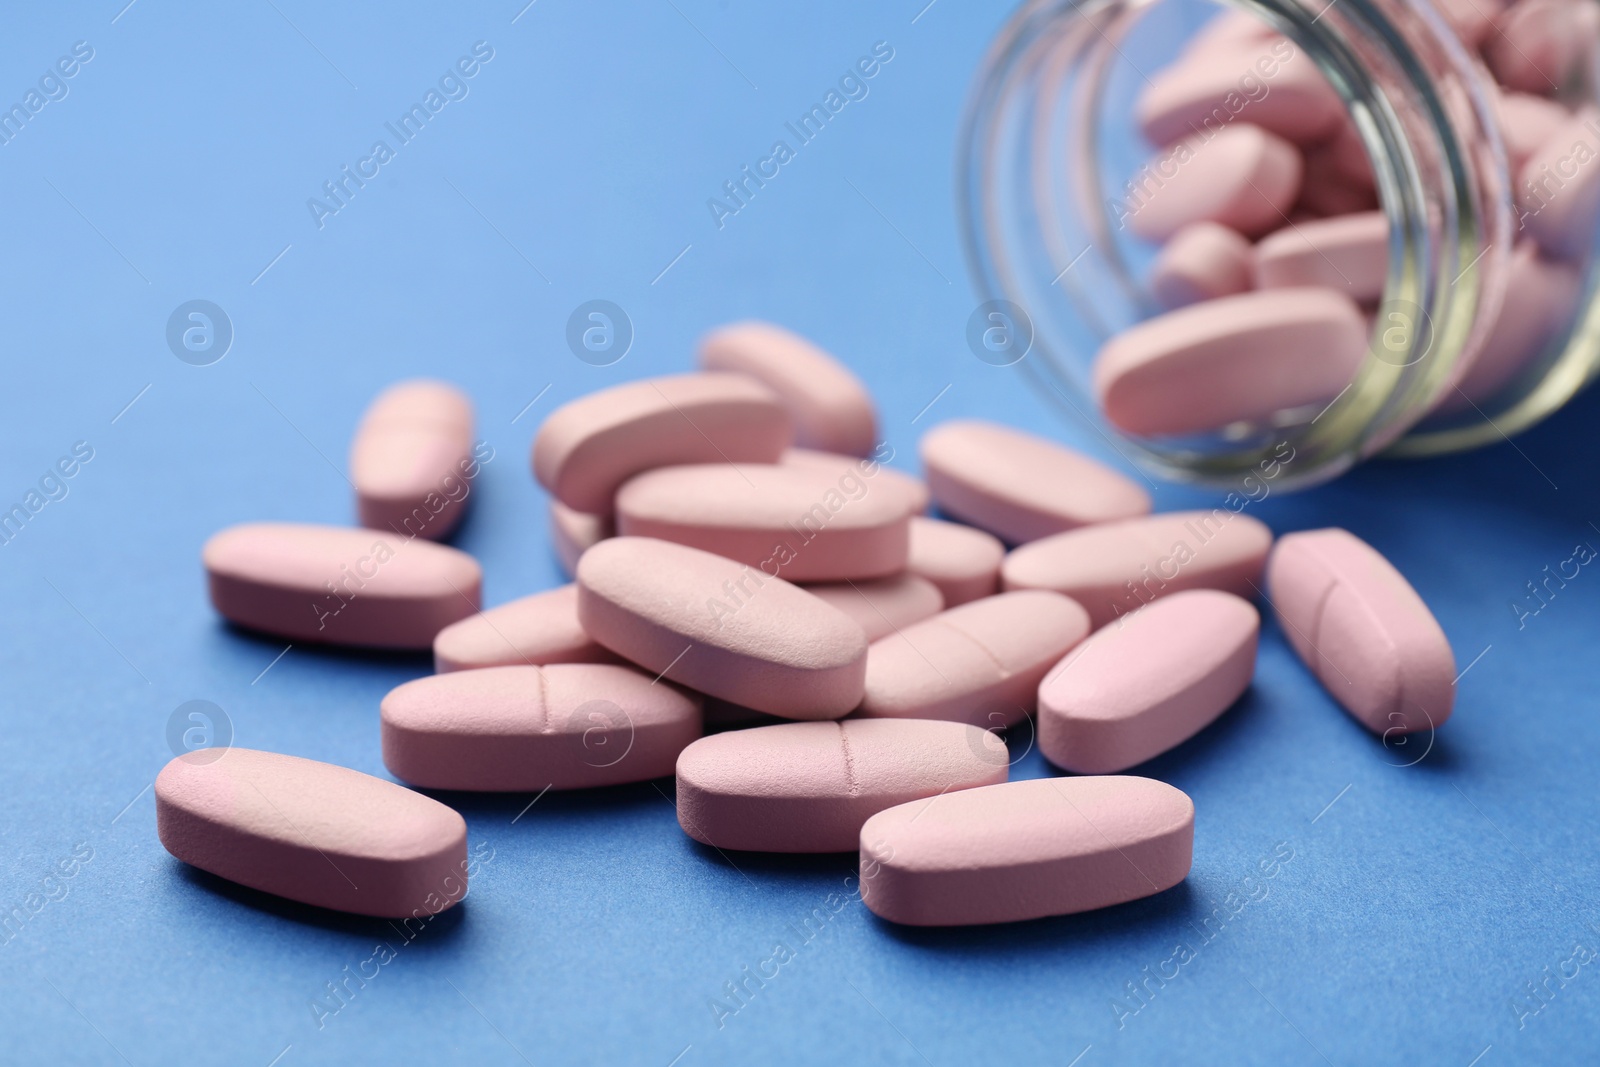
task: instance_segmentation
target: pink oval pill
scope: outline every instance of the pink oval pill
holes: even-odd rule
[[[1159,598],[1189,589],[1214,588],[1246,598],[1254,596],[1273,541],[1271,531],[1257,519],[1223,508],[1214,510],[1167,513],[1063,534],[1012,550],[1001,569],[1005,589],[1048,589],[1070,597],[1086,609],[1095,630]]]
[[[1021,591],[996,595],[953,608],[872,643],[866,661],[865,692],[858,710],[861,717],[949,720],[989,728],[1015,725],[1034,710],[1039,684],[1051,666],[1089,633],[1088,614],[1073,600],[1047,591]]]
[[[869,642],[938,613],[946,606],[939,588],[926,579],[908,573],[874,580],[804,585],[805,590],[849,616],[861,626]]]
[[[1600,12],[1587,0],[1519,0],[1497,16],[1483,46],[1484,61],[1500,84],[1509,89],[1528,93],[1553,94],[1559,91],[1593,54],[1596,39],[1600,34]]]
[[[1303,176],[1302,157],[1292,144],[1256,126],[1240,121],[1213,134],[1197,135],[1163,150],[1138,173],[1122,203],[1122,212],[1131,231],[1147,240],[1164,241],[1191,224],[1210,220],[1252,238],[1284,224],[1300,190]]]
[[[437,540],[451,533],[464,514],[471,481],[479,467],[472,454],[473,420],[471,402],[460,390],[441,382],[418,380],[392,385],[377,397],[365,413],[353,443],[349,460],[351,483],[356,487],[360,524],[371,528]]]
[[[1004,545],[991,534],[971,526],[914,515],[910,525],[910,548],[907,571],[932,583],[941,592],[945,608],[954,607],[997,593],[999,589],[999,572],[1005,553]]]
[[[880,447],[869,457],[860,457],[796,448],[786,449],[780,461],[784,465],[813,467],[825,470],[840,479],[854,477],[869,483],[894,487],[906,495],[908,513],[921,514],[928,509],[930,498],[927,486],[920,480],[899,470],[884,465],[879,459],[881,453],[884,459],[893,457],[893,450],[885,445]]]
[[[1279,540],[1268,564],[1267,580],[1272,606],[1291,645],[1336,700],[1367,728],[1386,737],[1435,728],[1447,721],[1453,708],[1455,663],[1448,640],[1427,606],[1400,573],[1377,551],[1345,530],[1334,528],[1289,534]]]
[[[570,584],[514,600],[452,623],[438,633],[433,642],[436,673],[512,665],[544,665],[560,663],[618,663],[618,656],[589,638],[577,620],[577,586]]]
[[[1263,290],[1313,286],[1332,289],[1359,303],[1373,302],[1381,298],[1388,273],[1390,241],[1387,217],[1381,210],[1345,215],[1288,226],[1262,239],[1254,248],[1255,285]]]
[[[1594,236],[1596,217],[1600,212],[1600,112],[1590,109],[1573,118],[1529,157],[1519,172],[1516,193],[1521,226],[1543,251],[1554,257],[1582,261]]]
[[[1084,525],[1129,517],[1150,511],[1150,497],[1141,486],[1106,466],[1054,442],[998,424],[974,420],[956,420],[936,427],[923,436],[919,449],[933,498],[944,512],[1016,544]]]
[[[1179,309],[1140,323],[1109,340],[1097,354],[1094,372],[1095,389],[1107,420],[1125,432],[1142,435],[1182,435],[1220,429],[1236,421],[1264,419],[1281,410],[1331,401],[1350,384],[1367,353],[1369,329],[1359,307],[1345,295],[1316,287],[1252,292]]]
[[[884,919],[913,926],[946,926],[1008,922],[1087,911],[1143,898],[1178,885],[1191,869],[1194,808],[1189,796],[1165,783],[1129,775],[1024,780],[960,791],[887,809],[866,821],[860,835],[861,896],[868,908]]]
[[[397,687],[384,697],[380,709],[383,760],[393,775],[422,788],[504,792],[577,789],[643,781],[671,774],[680,752],[701,735],[700,699],[628,666],[597,664],[557,664],[546,666],[503,666],[421,678]]]
[[[803,337],[771,324],[755,321],[738,323],[713,331],[701,341],[699,359],[702,370],[744,374],[762,383],[778,396],[793,417],[796,443],[803,447],[855,456],[868,456],[876,442],[876,418],[872,402],[863,384],[845,365]]]
[[[1297,144],[1312,144],[1332,133],[1346,113],[1339,97],[1313,61],[1285,37],[1274,37],[1197,53],[1156,74],[1138,98],[1136,116],[1146,137],[1155,144],[1169,144],[1196,133],[1210,134],[1247,122]]]
[[[883,577],[905,570],[909,538],[905,495],[895,487],[805,466],[721,463],[656,468],[624,483],[616,498],[617,531],[624,536],[650,537],[703,549],[793,581],[841,581]]]
[[[991,732],[960,723],[913,720],[849,720],[835,723],[813,722],[775,725],[705,737],[685,748],[677,763],[677,808],[680,825],[693,839],[718,848],[798,853],[855,851],[863,823],[882,810],[916,799],[1006,781],[1009,759],[1005,742]]]
[[[1545,346],[1569,324],[1580,294],[1580,277],[1570,265],[1543,260],[1534,242],[1524,242],[1513,251],[1503,303],[1484,344],[1456,388],[1445,393],[1438,408],[1441,412],[1456,412],[1487,403],[1543,352]]]
[[[238,748],[201,750],[172,759],[158,776],[154,785],[158,834],[167,851],[184,862],[241,885],[311,905],[369,916],[405,918],[435,914],[457,903],[467,891],[466,823],[458,813],[437,801],[393,783],[349,769],[303,758]]]
[[[1198,588],[1168,596],[1091,635],[1047,675],[1039,691],[1038,738],[1041,751],[1055,765],[1080,774],[1109,774],[1128,769],[1171,749],[1199,732],[1233,704],[1248,687],[1254,670],[1259,631],[1259,614],[1251,603],[1229,593]]]
[[[531,461],[537,481],[571,509],[590,514],[610,515],[616,490],[631,476],[661,466],[710,462],[773,463],[792,440],[792,420],[777,396],[761,384],[745,376],[729,374],[688,374],[630,382],[597,392],[562,405],[545,420],[534,441]]]
[[[1571,114],[1561,105],[1543,97],[1527,93],[1501,92],[1496,100],[1500,131],[1505,145],[1512,176],[1518,176],[1523,166],[1537,151],[1555,138],[1571,122]]]
[[[1240,48],[1277,40],[1281,37],[1271,26],[1252,15],[1236,9],[1223,9],[1210,18],[1189,40],[1184,49],[1184,57],[1202,57],[1236,51]]]
[[[702,550],[648,538],[616,537],[593,547],[579,560],[579,622],[596,641],[641,667],[702,693],[763,712],[796,719],[842,718],[861,701],[868,645],[861,627],[844,613],[785,580]]]
[[[553,498],[549,505],[549,526],[553,547],[565,573],[570,576],[575,572],[578,558],[590,547],[615,533],[611,516],[589,514],[573,510]]]
[[[208,539],[202,551],[213,607],[232,623],[295,640],[351,646],[426,650],[442,628],[478,611],[482,570],[470,555],[449,547],[371,530],[286,523],[256,523],[233,526]]]
[[[1494,22],[1504,6],[1504,0],[1434,0],[1434,6],[1469,48],[1477,49],[1494,30]]]
[[[1253,287],[1251,245],[1235,231],[1212,222],[1198,222],[1182,228],[1162,247],[1152,266],[1149,283],[1152,295],[1161,308],[1170,309],[1246,291]]]

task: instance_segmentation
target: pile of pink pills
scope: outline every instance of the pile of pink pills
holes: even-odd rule
[[[1160,150],[1125,183],[1116,220],[1139,237],[1163,243],[1146,282],[1164,312],[1107,341],[1095,359],[1093,387],[1106,420],[1126,432],[1143,436],[1185,436],[1304,412],[1313,417],[1351,384],[1368,351],[1390,261],[1389,223],[1378,203],[1374,174],[1360,135],[1332,85],[1296,45],[1247,13],[1228,12],[1208,23],[1170,67],[1152,74],[1135,107],[1140,128]],[[1600,114],[1591,106],[1570,111],[1556,97],[1575,82],[1600,48],[1600,8],[1586,0],[1450,0],[1438,6],[1464,45],[1478,54],[1495,81],[1495,107],[1516,195],[1516,233],[1502,309],[1485,330],[1481,348],[1436,406],[1443,413],[1485,403],[1530,364],[1572,319],[1580,294],[1581,272],[1600,202]]]
[[[880,917],[916,926],[991,923],[1084,911],[1144,897],[1180,883],[1191,870],[1194,804],[1170,784],[1123,774],[1205,729],[1246,691],[1254,671],[1260,620],[1253,598],[1267,595],[1291,644],[1333,697],[1380,735],[1434,729],[1451,714],[1455,669],[1446,636],[1406,580],[1367,544],[1337,528],[1274,537],[1260,521],[1225,508],[1158,515],[1134,481],[1058,444],[996,424],[958,420],[932,428],[920,442],[926,482],[883,466],[872,400],[850,370],[808,342],[779,328],[748,322],[712,333],[694,373],[630,382],[570,402],[547,417],[533,444],[533,473],[551,495],[551,528],[576,581],[480,612],[481,568],[469,555],[435,542],[461,518],[439,487],[475,473],[470,404],[442,383],[406,382],[383,392],[362,421],[350,457],[362,528],[250,523],[216,533],[202,551],[215,609],[236,625],[290,639],[361,648],[433,650],[437,673],[397,686],[380,703],[382,760],[396,778],[421,789],[524,792],[582,789],[676,775],[678,820],[689,837],[720,850],[860,853],[862,900]],[[348,769],[267,752],[223,748],[177,756],[156,781],[159,836],[173,856],[227,879],[304,903],[386,918],[437,913],[467,892],[466,823],[456,811],[416,791]],[[1011,756],[998,730],[1032,718],[1043,755],[1073,776],[1008,782]],[[703,736],[707,720],[743,726]]]

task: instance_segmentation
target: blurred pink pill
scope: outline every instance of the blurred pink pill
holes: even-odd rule
[[[860,834],[861,896],[868,908],[884,919],[913,926],[945,926],[1010,922],[1086,911],[1140,899],[1176,886],[1189,874],[1192,861],[1194,806],[1188,795],[1165,783],[1129,775],[1024,780],[960,791],[893,807],[868,819]]]
[[[1517,179],[1517,201],[1522,229],[1550,256],[1578,261],[1584,257],[1593,239],[1597,214],[1600,210],[1600,112],[1589,110],[1570,120],[1525,162]]]
[[[1165,241],[1189,225],[1210,220],[1252,238],[1284,224],[1300,190],[1303,174],[1302,157],[1292,144],[1256,126],[1241,121],[1212,135],[1198,135],[1165,149],[1144,166],[1126,192],[1122,207],[1130,230],[1147,240]]]
[[[441,629],[479,610],[481,568],[470,555],[449,547],[372,530],[285,523],[256,523],[234,526],[209,538],[202,551],[212,603],[219,613],[236,624],[294,640],[363,647],[428,650]]]
[[[420,678],[397,687],[385,696],[379,708],[384,765],[398,778],[422,788],[504,792],[576,789],[643,781],[671,774],[680,751],[701,735],[701,699],[631,667],[600,664],[558,664],[547,666],[502,666]]]
[[[1251,246],[1242,236],[1227,227],[1211,222],[1198,222],[1182,228],[1161,248],[1152,267],[1149,283],[1152,295],[1161,307],[1168,310],[1249,290],[1253,286],[1251,266]]]
[[[376,398],[363,417],[351,449],[349,462],[351,483],[356,487],[360,524],[371,528],[437,540],[450,534],[464,514],[471,481],[480,468],[473,454],[473,420],[471,403],[462,392],[444,383],[418,380],[391,386]]]
[[[991,534],[970,526],[914,515],[910,525],[910,547],[908,570],[935,585],[942,594],[945,607],[955,607],[999,592],[999,571],[1005,552],[1004,545]]]
[[[1008,555],[1001,572],[1005,589],[1048,589],[1070,597],[1085,608],[1095,630],[1159,598],[1189,589],[1218,589],[1246,598],[1253,597],[1273,541],[1271,531],[1257,519],[1223,507],[1212,510],[1168,513],[1071,532],[1017,548]],[[1249,501],[1237,496],[1241,508]]]
[[[1112,774],[1143,763],[1194,736],[1236,701],[1249,685],[1255,667],[1260,615],[1251,603],[1226,592],[1196,589],[1164,597],[1124,619],[1095,632],[1047,675],[1039,691],[1038,736],[1041,752],[1055,765],[1080,774]]]
[[[1450,718],[1454,697],[1455,662],[1447,638],[1426,605],[1400,573],[1377,551],[1345,530],[1332,528],[1287,535],[1280,539],[1267,568],[1268,593],[1287,640],[1332,696],[1367,728],[1386,737],[1435,728]]]
[[[1316,286],[1335,290],[1360,304],[1375,301],[1382,295],[1389,267],[1389,232],[1387,219],[1383,212],[1375,211],[1334,217],[1284,228],[1259,241],[1254,250],[1255,283],[1261,290]]]
[[[1280,39],[1271,26],[1252,15],[1238,9],[1224,9],[1213,16],[1189,40],[1184,49],[1184,58],[1199,58]]]
[[[437,673],[510,665],[544,665],[558,663],[615,663],[619,657],[588,637],[577,620],[577,586],[570,584],[521,598],[465,618],[442,629],[432,642]]]
[[[949,720],[991,729],[1017,724],[1035,709],[1038,686],[1048,669],[1089,633],[1089,616],[1075,601],[1048,591],[1022,591],[996,595],[953,608],[874,642],[867,653],[865,692],[858,710],[861,717]]]
[[[756,710],[793,719],[836,719],[848,713],[861,701],[868,645],[862,628],[849,616],[791,583],[746,565],[693,548],[650,538],[616,537],[594,546],[578,563],[579,622],[596,641],[639,666],[699,692]]]
[[[717,329],[701,340],[699,360],[702,370],[740,373],[761,382],[777,395],[793,417],[796,443],[803,447],[855,456],[871,454],[876,441],[876,418],[872,401],[861,381],[845,365],[809,341],[785,329],[764,322],[744,322]]]
[[[466,823],[458,813],[437,801],[390,782],[349,769],[303,758],[238,748],[193,751],[170,761],[155,781],[157,826],[161,843],[175,858],[232,882],[303,903],[363,915],[391,918],[419,917],[440,912],[460,901],[467,891]]]
[[[872,483],[852,473],[839,474],[805,466],[718,463],[658,468],[638,475],[623,485],[616,497],[617,530],[620,535],[655,538],[699,548],[795,581],[836,581],[878,578],[905,570],[908,548],[907,498],[895,485]]]
[[[1252,292],[1179,309],[1136,325],[1109,340],[1097,354],[1094,373],[1096,393],[1108,421],[1128,433],[1142,435],[1181,435],[1220,429],[1236,421],[1265,419],[1282,410],[1330,402],[1349,385],[1368,350],[1368,325],[1356,304],[1345,295],[1316,287]]]
[[[1454,412],[1487,403],[1542,353],[1548,343],[1570,322],[1580,294],[1580,277],[1572,266],[1542,259],[1534,243],[1525,241],[1513,252],[1502,307],[1483,346],[1456,388],[1445,393],[1438,408],[1442,412]]]
[[[1434,0],[1434,6],[1465,44],[1470,48],[1478,48],[1493,31],[1495,19],[1505,5],[1504,0]]]
[[[931,493],[941,510],[1010,542],[1021,543],[1075,527],[1147,513],[1151,505],[1149,496],[1138,484],[1096,461],[1056,443],[998,424],[974,420],[945,422],[923,436],[920,451]]]
[[[793,421],[777,396],[761,384],[743,375],[703,373],[647,379],[616,386],[571,401],[552,413],[540,428],[533,445],[532,464],[536,479],[565,505],[579,512],[609,516],[617,488],[631,476],[661,466],[715,462],[774,463],[792,441]]]
[[[1296,144],[1312,144],[1330,134],[1346,113],[1338,96],[1312,60],[1285,38],[1274,36],[1258,41],[1245,41],[1191,54],[1165,70],[1156,73],[1138,98],[1136,114],[1145,136],[1155,144],[1169,144],[1196,133],[1212,134],[1233,124],[1251,123]]]
[[[924,578],[907,573],[881,579],[805,585],[805,590],[849,616],[861,626],[869,642],[936,614],[944,609],[945,602],[938,586]]]
[[[680,825],[691,838],[717,848],[802,853],[852,851],[858,847],[862,823],[880,811],[912,800],[1007,781],[1009,758],[1005,743],[991,732],[960,723],[913,720],[848,720],[836,723],[792,723],[719,734],[696,741],[684,750],[677,763],[677,808]]]
[[[573,510],[555,499],[549,502],[549,526],[553,547],[565,573],[569,576],[575,573],[578,558],[590,547],[602,540],[615,534],[613,522],[609,516],[589,514]]]
[[[788,466],[812,467],[824,470],[838,478],[854,475],[874,485],[891,486],[906,496],[908,513],[921,514],[927,510],[930,500],[928,488],[922,481],[901,471],[886,466],[876,458],[880,452],[892,457],[894,451],[885,445],[876,450],[873,455],[866,458],[792,447],[783,453],[779,463]]]
[[[1563,106],[1543,97],[1526,93],[1502,92],[1496,102],[1500,123],[1499,128],[1503,138],[1512,175],[1518,176],[1526,162],[1540,149],[1554,140],[1571,122],[1572,116]]]
[[[1593,55],[1596,39],[1600,34],[1600,12],[1590,0],[1518,0],[1498,16],[1483,46],[1483,59],[1499,83],[1506,88],[1526,93],[1555,94]]]

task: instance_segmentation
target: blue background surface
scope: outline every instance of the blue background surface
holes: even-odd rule
[[[962,335],[976,301],[958,249],[952,182],[955,131],[968,80],[1005,11],[969,0],[771,6],[675,0],[345,8],[282,0],[214,5],[115,1],[10,12],[0,40],[0,102],[11,103],[81,39],[95,55],[0,153],[5,388],[0,391],[0,503],[9,508],[80,440],[94,456],[1,552],[0,906],[25,912],[0,948],[0,1057],[12,1062],[301,1064],[396,1063],[1081,1063],[1540,1063],[1590,1057],[1600,1009],[1600,966],[1584,966],[1521,1019],[1512,1002],[1600,937],[1595,671],[1600,579],[1587,566],[1521,621],[1511,605],[1584,542],[1600,545],[1594,392],[1516,443],[1433,463],[1372,463],[1331,486],[1250,506],[1278,532],[1342,523],[1387,553],[1435,608],[1464,668],[1456,714],[1428,753],[1383,747],[1328,700],[1269,624],[1252,693],[1207,732],[1142,769],[1191,793],[1198,807],[1193,875],[1163,896],[1093,914],[991,929],[924,931],[891,928],[850,897],[852,857],[720,859],[679,832],[666,781],[581,795],[446,797],[467,816],[472,844],[492,853],[465,902],[403,946],[391,928],[280,903],[185,869],[158,845],[149,783],[168,758],[168,716],[192,698],[225,708],[238,742],[378,773],[377,702],[394,685],[429,671],[427,659],[313,651],[228,630],[207,606],[197,552],[213,531],[246,520],[352,521],[343,460],[357,414],[383,384],[411,374],[445,375],[471,391],[494,454],[457,543],[484,561],[489,605],[559,582],[525,453],[539,419],[569,397],[625,379],[687,368],[696,335],[726,320],[757,315],[795,327],[851,361],[879,397],[884,435],[910,470],[921,430],[956,414],[1007,419],[1117,461],[1092,430],[1059,422],[1016,373],[975,360]],[[880,40],[895,52],[869,88],[720,230],[705,203]],[[305,204],[481,39],[495,54],[454,101],[319,230]],[[580,363],[563,341],[568,314],[595,297],[622,305],[637,331],[630,354],[609,369]],[[203,368],[175,359],[163,337],[172,309],[193,298],[219,303],[237,332],[225,359]],[[1214,938],[1144,1001],[1112,1006],[1220,906]],[[386,940],[397,955],[319,1026],[312,1003]],[[782,941],[796,956],[740,1006],[724,990]],[[1211,503],[1215,496],[1161,485],[1159,508]],[[93,853],[69,880],[44,880],[83,845]],[[809,941],[798,926],[818,908],[829,917]],[[1030,752],[1015,774],[1052,773]]]

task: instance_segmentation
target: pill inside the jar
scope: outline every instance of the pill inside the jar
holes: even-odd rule
[[[1289,534],[1279,540],[1267,567],[1268,593],[1287,640],[1335,700],[1371,731],[1387,737],[1437,728],[1450,717],[1455,695],[1455,661],[1447,638],[1420,596],[1387,559],[1348,531],[1334,528]]]
[[[202,551],[213,606],[232,623],[294,640],[363,647],[427,650],[441,629],[480,610],[481,568],[471,556],[450,547],[373,530],[285,523],[255,523],[234,526],[209,538]]]
[[[1192,434],[1220,429],[1236,422],[1265,419],[1283,410],[1331,402],[1350,384],[1367,352],[1369,328],[1358,306],[1343,294],[1320,288],[1290,288],[1241,294],[1179,309],[1140,323],[1107,341],[1095,358],[1094,387],[1107,420],[1128,433],[1147,436]]]
[[[590,638],[579,623],[577,613],[578,593],[575,585],[570,584],[517,599],[460,620],[442,629],[432,642],[437,673],[510,665],[543,665],[559,663],[615,663],[619,657]]]
[[[1504,92],[1497,94],[1496,107],[1501,135],[1505,146],[1512,176],[1519,175],[1522,167],[1533,154],[1555,138],[1571,122],[1571,114],[1559,104],[1544,97],[1529,93]]]
[[[1010,542],[1021,543],[1080,526],[1148,513],[1151,503],[1148,493],[1135,482],[1100,463],[1054,442],[1002,425],[976,420],[956,420],[940,425],[923,436],[919,447],[931,494],[941,510]]]
[[[909,534],[906,496],[896,486],[807,466],[715,463],[658,468],[638,475],[623,485],[616,496],[617,531],[620,535],[656,538],[703,549],[793,581],[841,581],[884,577],[905,570]]]
[[[1600,33],[1600,11],[1588,0],[1517,0],[1497,16],[1483,46],[1483,59],[1498,82],[1508,89],[1529,93],[1556,94],[1594,53]]]
[[[1249,290],[1253,287],[1251,245],[1237,232],[1213,222],[1198,222],[1182,228],[1161,248],[1152,266],[1149,283],[1152,295],[1160,306],[1168,310]]]
[[[361,525],[406,536],[440,540],[453,531],[462,517],[480,464],[473,454],[473,420],[471,403],[461,391],[445,383],[419,380],[400,383],[385,390],[375,399],[363,417],[350,451],[350,478],[356,492]]]
[[[1038,738],[1041,751],[1053,764],[1080,774],[1109,774],[1126,770],[1171,749],[1199,732],[1233,704],[1249,685],[1254,670],[1260,617],[1253,604],[1229,593],[1198,588],[1165,597],[1092,634],[1047,674],[1039,691]]]
[[[1517,179],[1517,204],[1521,228],[1550,256],[1580,261],[1594,241],[1596,217],[1600,214],[1600,110],[1588,109],[1573,118],[1526,160]]]
[[[1188,225],[1207,221],[1218,223],[1252,238],[1284,224],[1300,190],[1304,166],[1298,150],[1291,144],[1251,123],[1237,122],[1213,133],[1195,135],[1162,150],[1134,175],[1117,207],[1119,224],[1124,220],[1133,233],[1146,239],[1164,241]]]
[[[647,379],[609,388],[566,403],[547,418],[535,437],[531,461],[537,481],[570,508],[587,514],[610,515],[616,489],[631,476],[656,467],[681,464],[723,462],[774,463],[792,441],[794,424],[778,397],[761,384],[743,375],[703,373]]]
[[[1051,592],[1032,590],[999,594],[953,608],[873,642],[866,659],[865,690],[858,713],[865,718],[946,719],[992,729],[1017,724],[1035,709],[1038,686],[1048,670],[1089,633],[1089,616],[1074,600]]]
[[[959,791],[886,809],[866,821],[859,836],[862,901],[879,917],[910,926],[945,926],[1010,922],[1086,911],[1147,897],[1175,886],[1189,874],[1192,861],[1194,806],[1188,795],[1165,783],[1133,776],[1092,776],[1023,780]]]
[[[841,362],[802,336],[765,322],[742,322],[717,329],[701,340],[699,358],[701,369],[743,374],[756,379],[773,391],[793,415],[796,443],[802,447],[863,457],[872,452],[876,441],[876,416],[870,396],[858,377]]]
[[[915,515],[911,520],[908,571],[934,584],[942,595],[945,607],[955,607],[999,592],[999,572],[1005,553],[1004,545],[991,534],[971,526]]]
[[[575,789],[643,781],[672,774],[679,753],[702,734],[700,698],[629,666],[598,664],[556,664],[547,666],[503,666],[425,677],[400,685],[384,697],[380,709],[383,763],[396,777],[422,788],[476,791],[530,791]]]
[[[1137,101],[1137,119],[1146,137],[1156,144],[1169,144],[1197,132],[1208,134],[1246,121],[1296,144],[1312,144],[1332,133],[1346,113],[1337,94],[1311,58],[1284,37],[1274,35],[1261,40],[1226,43],[1192,52],[1164,71],[1155,72]]]
[[[782,852],[855,851],[864,821],[881,810],[916,799],[1007,781],[1009,756],[1005,742],[989,731],[961,723],[914,720],[847,720],[835,723],[792,723],[724,733],[693,742],[677,759],[677,808],[680,825],[692,838],[717,848]]]
[[[1249,499],[1235,494],[1230,500],[1238,505],[1199,511],[1165,513],[1123,522],[1099,525],[1045,539],[1013,550],[1002,565],[1002,578],[1005,589],[1048,589],[1070,597],[1086,609],[1095,630],[1156,600],[1189,589],[1219,589],[1248,599],[1255,596],[1273,539],[1271,531],[1257,519],[1239,512]],[[1282,463],[1261,472],[1266,479],[1281,473]]]
[[[608,515],[597,515],[575,511],[553,498],[549,504],[549,528],[554,549],[564,571],[570,577],[575,571],[578,558],[590,547],[615,533],[613,519]]]
[[[615,537],[585,552],[578,566],[579,618],[584,629],[598,642],[632,662],[693,690],[759,711],[795,719],[836,719],[848,713],[861,701],[866,667],[867,642],[862,628],[847,615],[795,585],[754,568],[695,548],[649,538]]]
[[[1390,243],[1388,222],[1384,212],[1372,211],[1301,223],[1283,228],[1262,239],[1254,249],[1255,285],[1263,290],[1316,286],[1336,290],[1359,304],[1375,301],[1382,295],[1388,271]]]
[[[459,814],[440,802],[393,783],[342,767],[287,755],[237,748],[199,750],[172,759],[160,773],[154,785],[158,834],[165,849],[179,860],[238,884],[295,901],[361,915],[402,919],[438,913],[457,903],[467,892],[466,824]]]
[[[806,591],[838,609],[861,625],[869,642],[936,614],[947,606],[937,585],[911,572],[874,580],[811,584],[804,586]]]

